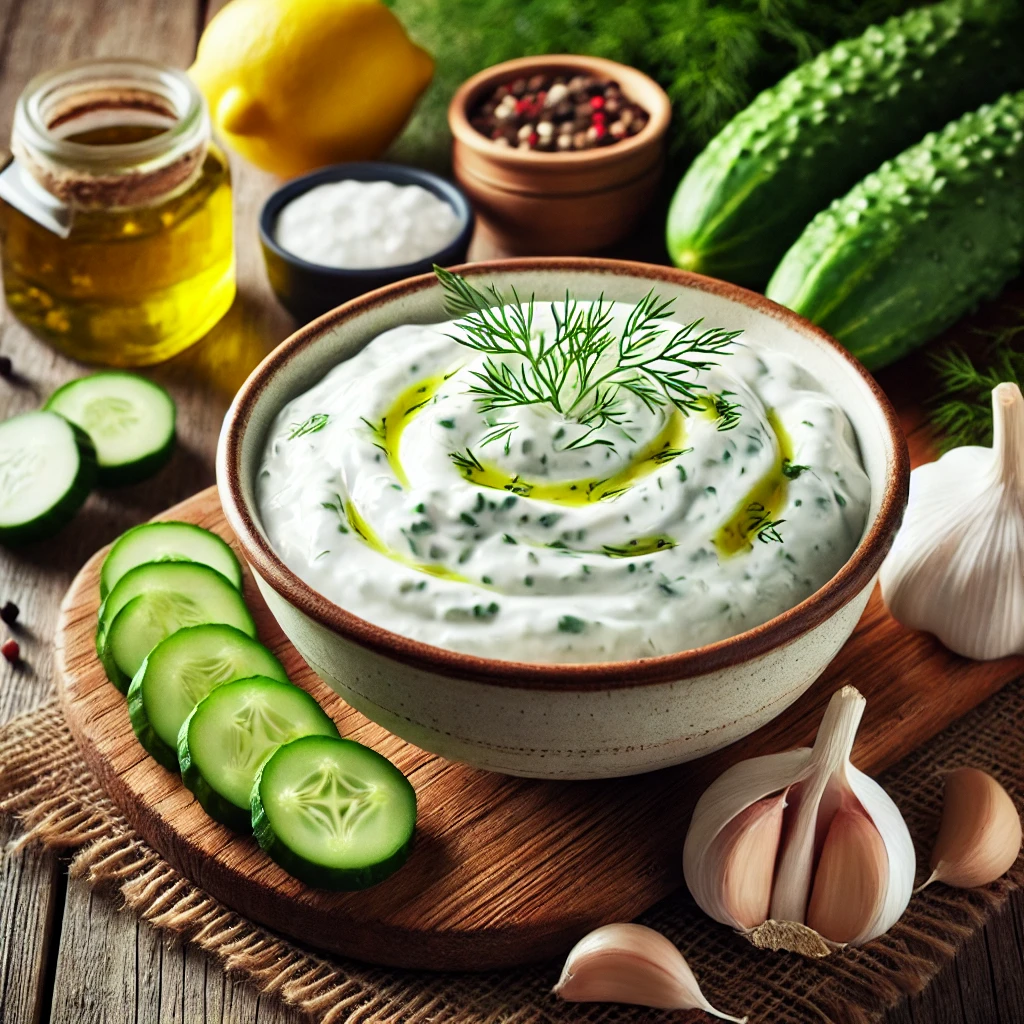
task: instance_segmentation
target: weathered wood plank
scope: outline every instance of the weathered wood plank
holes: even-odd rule
[[[61,939],[62,959],[56,976],[50,1024],[240,1024],[259,1020],[268,1024],[299,1024],[301,1018],[274,1000],[261,999],[249,986],[228,979],[205,955],[190,947],[168,946],[154,930],[130,913],[119,911],[114,899],[92,892],[83,880],[70,880]]]
[[[52,927],[55,916],[59,914],[60,887],[58,883],[60,872],[55,858],[31,850],[3,856],[0,860],[0,1024],[33,1024],[40,1019],[47,1002],[43,981],[55,936]],[[0,851],[13,839],[16,830],[11,822],[0,822]]]

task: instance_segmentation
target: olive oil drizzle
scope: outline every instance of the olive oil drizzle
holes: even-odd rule
[[[399,393],[378,424],[363,421],[371,430],[377,439],[377,447],[383,452],[394,475],[403,488],[408,489],[410,484],[399,456],[402,435],[415,415],[432,400],[440,387],[451,374],[441,374],[414,383]]]
[[[613,499],[666,463],[686,453],[686,417],[673,409],[660,432],[634,456],[629,465],[610,477],[570,481],[551,481],[519,477],[473,456],[455,463],[462,477],[475,485],[576,508]],[[711,540],[720,557],[730,557],[753,548],[753,543],[766,528],[778,525],[773,517],[784,507],[788,490],[787,468],[793,461],[793,443],[774,410],[767,411],[768,422],[777,439],[778,452],[774,464],[747,493]],[[378,424],[367,423],[398,482],[407,490],[410,485],[399,455],[402,434],[416,416],[429,404],[450,374],[442,374],[419,381],[402,390]],[[353,531],[372,549],[416,571],[450,581],[479,584],[439,563],[426,563],[410,558],[385,544],[360,514],[352,501],[345,502],[344,514]],[[668,534],[632,539],[620,546],[604,545],[600,553],[612,558],[628,559],[669,550],[677,543]],[[713,399],[707,399],[703,415],[710,419],[721,418]],[[776,534],[766,539],[782,539]]]
[[[774,464],[740,501],[732,514],[714,534],[713,543],[720,556],[730,557],[743,551],[752,549],[754,541],[765,528],[765,524],[777,525],[773,518],[785,505],[788,489],[788,479],[785,469],[793,461],[793,443],[774,410],[768,410],[767,419],[776,437],[778,452]]]
[[[479,587],[479,582],[470,580],[466,577],[449,569],[445,566],[438,563],[424,563],[408,557],[385,544],[361,515],[353,502],[350,500],[344,503],[344,513],[350,527],[367,546],[388,558],[419,572],[438,578],[461,583],[473,583]]]
[[[597,477],[574,481],[550,481],[513,475],[497,466],[476,459],[476,464],[461,461],[456,465],[461,475],[468,481],[482,487],[506,491],[535,499],[572,507],[579,507],[614,498],[663,465],[689,450],[683,448],[686,438],[685,417],[673,409],[662,429],[649,443],[639,450],[628,466],[611,476],[604,478]]]

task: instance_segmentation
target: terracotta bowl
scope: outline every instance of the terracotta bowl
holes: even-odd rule
[[[670,99],[655,81],[633,68],[601,58],[569,55],[551,55],[516,59],[493,66],[467,80],[454,95],[447,115],[453,136],[453,168],[456,179],[470,197],[479,218],[481,230],[504,252],[517,255],[580,255],[601,250],[626,236],[655,196],[664,165],[664,142],[671,115]],[[470,125],[468,114],[484,96],[501,84],[542,72],[590,73],[619,83],[625,95],[648,111],[649,123],[636,135],[603,148],[563,153],[525,151],[496,145]]]
[[[254,488],[268,429],[279,409],[382,332],[401,324],[445,321],[440,285],[426,274],[360,296],[302,328],[270,354],[243,385],[225,419],[217,456],[217,476],[223,508],[272,612],[308,664],[351,705],[404,739],[445,757],[506,774],[550,778],[614,777],[647,771],[698,757],[743,737],[778,715],[819,676],[855,628],[902,517],[908,491],[909,463],[905,440],[890,404],[864,368],[824,332],[762,296],[733,285],[670,268],[611,260],[548,258],[473,263],[459,270],[472,280],[548,300],[563,298],[567,287],[575,296],[637,302],[654,284],[686,320],[700,316],[734,326],[795,358],[842,404],[855,430],[872,490],[865,534],[846,565],[812,597],[767,623],[727,640],[675,654],[626,662],[544,665],[489,659],[443,650],[387,631],[334,604],[301,580],[275,553],[261,528]]]

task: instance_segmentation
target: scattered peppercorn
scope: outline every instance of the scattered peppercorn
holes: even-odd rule
[[[0,610],[0,620],[9,626],[14,626],[20,613],[20,610],[17,605],[10,601],[7,601]]]
[[[9,663],[14,664],[19,660],[20,652],[19,644],[14,639],[8,639],[0,648],[0,653]]]
[[[8,379],[13,376],[13,365],[11,360],[8,356],[0,355],[0,378]]]
[[[541,151],[565,151],[594,148],[613,144],[639,132],[646,126],[649,117],[645,109],[625,98],[618,83],[586,75],[571,77],[538,73],[529,79],[521,78],[499,86],[471,113],[470,120],[475,129],[498,145]]]

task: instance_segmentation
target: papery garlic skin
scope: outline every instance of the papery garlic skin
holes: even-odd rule
[[[851,765],[847,769],[847,778],[851,788],[861,805],[867,810],[885,845],[889,860],[889,877],[887,886],[872,919],[863,932],[848,941],[849,945],[860,945],[888,931],[899,919],[907,907],[913,892],[916,856],[911,836],[901,813],[884,789],[872,778]]]
[[[739,1018],[717,1011],[704,997],[688,964],[672,942],[655,930],[631,922],[604,925],[585,936],[570,951],[553,994],[567,1001],[624,1003],[662,1009],[699,1009],[723,1020],[746,1024],[747,1018]]]
[[[981,770],[967,767],[954,770],[946,776],[942,818],[939,831],[931,857],[932,874],[920,889],[938,880],[954,887],[967,888],[988,884],[1005,874],[1016,861],[1022,847],[1022,831],[1020,815],[1012,799],[996,779]]]
[[[733,765],[698,800],[684,846],[683,871],[694,901],[713,919],[731,926],[758,944],[818,955],[832,947],[827,943],[810,941],[806,928],[808,909],[818,881],[814,912],[828,942],[859,945],[889,930],[905,910],[913,889],[915,856],[909,832],[898,809],[879,784],[849,763],[849,758],[865,704],[864,698],[849,685],[832,696],[814,746],[755,758]],[[840,812],[861,815],[874,830],[875,837],[861,841],[849,855],[871,857],[870,865],[844,864],[842,848],[831,850],[828,873],[817,879],[818,857],[835,824],[837,845],[845,822],[837,817]],[[842,877],[874,879],[862,905],[852,912],[840,902],[845,894],[824,892],[821,886],[841,884]],[[759,921],[749,910],[763,904],[763,861],[775,866],[767,915]],[[780,828],[767,827],[778,800],[787,806]],[[738,851],[761,859],[762,863],[745,865],[736,862]],[[785,946],[785,925],[795,925],[792,945]],[[753,885],[753,893],[737,893],[737,884]],[[769,922],[770,939],[756,934]],[[740,834],[747,824],[754,824],[753,836]],[[841,941],[830,937],[842,933]]]
[[[993,448],[969,446],[952,450],[936,461],[919,467],[911,472],[909,501],[904,521],[880,572],[881,594],[892,615],[905,626],[933,633],[949,649],[969,658],[984,660],[1024,653],[1024,397],[1016,384],[1002,382],[993,391]]]

